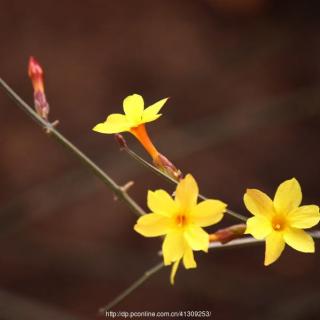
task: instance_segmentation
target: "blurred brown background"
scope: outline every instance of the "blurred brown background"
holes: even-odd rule
[[[0,14],[0,75],[28,102],[32,104],[32,88],[26,72],[29,55],[37,57],[46,70],[46,93],[51,106],[51,120],[60,119],[59,129],[121,184],[134,179],[135,185],[129,192],[144,207],[147,189],[164,188],[171,192],[173,187],[141,167],[119,151],[111,136],[96,134],[90,129],[110,113],[121,111],[123,98],[132,93],[141,93],[148,104],[167,96],[172,97],[163,110],[163,118],[149,126],[149,131],[160,150],[185,172],[191,172],[199,181],[202,193],[226,201],[232,209],[247,215],[241,199],[246,187],[256,187],[272,194],[279,183],[294,176],[301,182],[304,194],[304,203],[319,203],[320,27],[317,1],[220,0],[106,1],[1,1]],[[145,239],[131,230],[136,218],[123,203],[113,201],[113,194],[74,157],[48,137],[1,91],[0,96],[1,133],[0,286],[0,319],[95,319],[97,310],[158,261],[159,239]],[[287,249],[279,261],[267,269],[263,266],[264,246],[224,250],[197,255],[198,269],[191,271],[179,270],[174,288],[169,285],[169,268],[163,270],[115,309],[130,311],[145,311],[211,310],[215,320],[234,319],[318,319],[320,309],[319,242],[316,254],[306,255]],[[145,157],[143,149],[129,136],[130,145]],[[238,222],[227,216],[221,225]]]

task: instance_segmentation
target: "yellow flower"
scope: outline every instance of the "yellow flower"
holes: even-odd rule
[[[182,174],[180,170],[176,168],[172,162],[158,151],[152,142],[146,130],[145,123],[151,122],[157,119],[161,116],[160,111],[168,99],[169,98],[165,98],[144,109],[144,102],[143,97],[137,94],[133,94],[124,99],[123,104],[124,114],[112,114],[108,116],[105,122],[97,124],[93,129],[93,131],[106,134],[112,134],[124,132],[131,132],[139,141],[150,155],[152,158],[154,165],[159,169],[176,180],[180,179]]]
[[[114,134],[128,131],[132,133],[143,145],[152,157],[155,158],[158,154],[158,152],[152,143],[146,131],[144,124],[158,119],[161,115],[159,112],[168,99],[168,98],[163,99],[153,104],[145,109],[143,97],[137,94],[133,94],[124,99],[123,104],[124,114],[112,114],[108,116],[105,122],[98,124],[92,129],[97,132],[107,134]]]
[[[150,237],[165,236],[162,247],[162,251],[165,265],[169,265],[173,263],[170,280],[172,284],[181,258],[186,269],[197,267],[194,259],[193,252],[201,250],[207,253],[209,244],[209,235],[201,228],[217,223],[222,219],[226,204],[218,200],[206,200],[197,204],[197,200],[199,192],[197,183],[189,173],[182,181],[181,179],[176,189],[174,200],[165,190],[148,191],[148,207],[153,212],[138,219],[136,224],[133,229],[145,237]]]
[[[95,126],[93,130],[101,133],[110,134],[119,133],[132,130],[132,128],[135,128],[142,124],[153,121],[159,118],[162,115],[159,112],[168,99],[168,98],[163,99],[144,109],[144,102],[143,97],[137,94],[134,94],[129,96],[124,99],[123,104],[124,114],[113,114],[109,115],[104,123],[100,123]]]
[[[315,249],[313,239],[308,233],[303,230],[315,226],[320,220],[319,206],[313,205],[308,205],[300,206],[302,199],[302,194],[300,186],[297,179],[294,178],[284,181],[278,188],[273,201],[264,193],[256,189],[248,189],[244,197],[244,201],[246,208],[255,216],[247,220],[246,234],[251,234],[255,239],[266,239],[265,259],[264,264],[269,265],[277,260],[280,256],[286,244],[299,251],[307,253],[313,253]]]

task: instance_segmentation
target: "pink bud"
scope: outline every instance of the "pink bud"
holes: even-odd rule
[[[29,60],[28,70],[28,74],[32,82],[33,87],[34,91],[34,102],[35,108],[37,112],[42,118],[46,120],[48,119],[49,109],[49,105],[46,99],[46,98],[44,90],[43,73],[43,69],[42,68],[35,58],[31,56]]]

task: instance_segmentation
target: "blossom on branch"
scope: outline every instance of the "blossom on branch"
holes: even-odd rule
[[[109,134],[119,133],[133,130],[143,124],[149,122],[151,122],[159,118],[162,115],[159,112],[166,102],[168,98],[163,99],[144,109],[144,101],[142,95],[134,94],[129,96],[124,99],[123,104],[124,114],[112,114],[108,116],[105,122],[97,124],[92,130],[102,133]]]
[[[201,227],[205,227],[218,223],[222,218],[227,205],[219,200],[206,200],[197,204],[198,195],[199,193],[198,186],[192,175],[188,174],[184,179],[180,180],[173,199],[165,190],[148,191],[148,207],[152,212],[139,218],[133,229],[145,237],[150,237],[165,236],[162,247],[162,251],[165,265],[169,265],[173,264],[170,280],[173,285],[174,278],[181,258],[186,269],[197,267],[194,258],[193,251],[202,251],[207,252],[209,245],[209,234]]]
[[[302,192],[298,181],[294,178],[283,182],[278,188],[273,201],[264,193],[256,189],[247,189],[244,198],[245,207],[255,216],[247,220],[246,234],[250,234],[255,238],[260,240],[265,239],[266,244],[264,265],[269,265],[276,261],[279,257],[287,244],[296,250],[306,253],[312,253],[315,251],[314,240],[308,233],[303,230],[314,226],[319,223],[320,219],[319,207],[315,205],[308,205],[300,206],[302,199]]]
[[[162,99],[148,107],[144,109],[144,101],[142,95],[134,94],[124,98],[123,104],[124,114],[112,114],[108,116],[105,122],[97,124],[92,130],[104,134],[117,134],[123,132],[129,132],[135,136],[152,158],[154,165],[161,170],[176,180],[179,180],[182,176],[181,172],[163,155],[158,151],[152,142],[145,127],[145,123],[151,122],[157,119],[161,116],[160,111],[168,99],[168,98]]]

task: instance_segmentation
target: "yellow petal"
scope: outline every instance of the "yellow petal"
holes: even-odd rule
[[[180,259],[178,260],[173,263],[170,275],[170,281],[171,285],[174,285],[175,276],[178,268],[179,267]]]
[[[129,131],[130,129],[130,125],[125,116],[121,114],[111,114],[104,123],[99,123],[91,130],[101,133],[109,134],[118,133],[125,131]]]
[[[247,189],[247,190],[244,196],[244,202],[247,209],[254,215],[259,215],[267,217],[271,217],[273,213],[273,204],[271,199],[264,193],[259,190],[255,189]]]
[[[301,229],[310,228],[314,226],[319,223],[320,219],[319,207],[315,205],[306,205],[298,208],[290,212],[288,216],[288,220],[291,227],[299,228]]]
[[[281,183],[276,192],[274,199],[274,206],[277,212],[282,213],[288,213],[293,210],[297,208],[300,204],[302,200],[302,195],[301,188],[298,181],[294,178],[292,178],[292,179],[284,181],[285,182]]]
[[[137,94],[134,94],[129,96],[124,99],[123,104],[124,111],[128,120],[132,123],[133,126],[136,126],[142,123],[142,116],[144,108],[144,102],[143,97]]]
[[[195,180],[192,175],[188,174],[185,178],[180,181],[177,187],[175,195],[175,199],[179,205],[180,209],[183,211],[187,211],[194,207],[196,205],[199,191],[198,186]]]
[[[194,257],[192,249],[188,246],[186,246],[185,251],[183,257],[183,262],[186,269],[195,268],[196,268],[197,265],[194,259]]]
[[[165,265],[170,265],[171,263],[176,261],[182,258],[184,251],[185,244],[182,231],[173,230],[175,231],[170,231],[166,236],[163,243],[162,247],[162,251]]]
[[[169,98],[165,98],[153,104],[145,109],[142,116],[142,120],[144,123],[153,121],[160,117],[162,115],[157,113],[161,110],[161,109],[168,99]]]
[[[284,235],[284,239],[287,244],[296,250],[307,253],[313,253],[315,250],[314,241],[312,237],[307,233],[304,231],[300,229],[294,228],[289,228],[285,230]]]
[[[202,202],[201,202],[191,209],[190,215],[192,223],[193,223],[201,227],[204,227],[209,226],[218,222],[223,218],[223,214],[226,208],[226,204],[221,201],[217,200],[206,200]]]
[[[146,237],[154,237],[163,235],[167,233],[170,229],[172,225],[171,219],[157,213],[150,213],[140,217],[134,227],[134,230],[142,235]]]
[[[267,236],[266,239],[265,260],[264,265],[267,266],[271,264],[277,260],[280,256],[285,247],[285,243],[283,239],[283,236],[281,232],[273,232]]]
[[[154,191],[148,191],[148,198],[147,202],[149,209],[153,212],[164,215],[169,217],[173,215],[173,214],[177,212],[177,206],[175,202],[172,198],[166,191],[162,190],[158,190]]]
[[[184,237],[190,247],[194,250],[201,250],[206,252],[208,251],[209,241],[209,237],[208,233],[204,231],[201,227],[194,225],[189,225],[184,231]]]
[[[259,240],[261,240],[268,236],[273,230],[272,227],[270,220],[264,217],[259,215],[260,216],[255,216],[248,219],[246,223],[247,223],[247,227],[245,232],[246,234],[250,234],[255,238]]]

